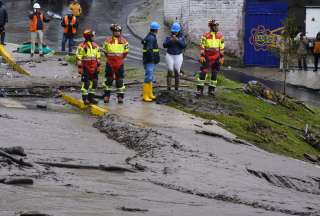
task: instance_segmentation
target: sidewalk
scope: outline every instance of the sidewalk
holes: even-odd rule
[[[156,21],[161,24],[161,28],[158,34],[158,39],[160,47],[165,38],[170,32],[168,27],[164,25],[163,0],[148,0],[143,4],[135,9],[128,15],[127,22],[127,26],[135,36],[139,38],[143,38],[147,34],[148,30],[148,26],[151,20]],[[277,68],[245,67],[247,68],[236,67],[240,65],[239,64],[236,59],[230,57],[226,57],[225,68],[231,69],[246,75],[252,76],[257,78],[262,79],[273,81],[283,82],[284,78],[284,74]],[[311,67],[308,71],[304,71],[292,70],[287,73],[287,83],[292,85],[306,88],[314,90],[320,90],[320,72],[313,72]],[[198,57],[198,49],[195,45],[191,45],[186,49],[185,55],[191,58],[196,60]]]

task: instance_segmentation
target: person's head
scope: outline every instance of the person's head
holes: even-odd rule
[[[208,26],[211,32],[218,32],[218,28],[219,24],[213,19],[209,20],[208,21]]]
[[[320,32],[318,32],[316,36],[316,40],[319,41],[320,41]]]
[[[33,6],[34,12],[36,12],[40,11],[40,7],[41,8],[39,3],[35,3]]]
[[[300,32],[300,39],[304,39],[305,35],[303,32]]]
[[[178,35],[181,30],[181,27],[179,23],[176,22],[172,24],[171,29],[171,33],[174,35]]]
[[[156,22],[154,21],[150,23],[150,32],[151,32],[155,34],[156,34],[160,28],[160,25]]]
[[[111,30],[114,37],[120,37],[122,32],[122,27],[118,24],[111,24],[110,29]]]
[[[94,38],[95,34],[95,32],[90,29],[86,29],[83,33],[83,38],[84,36],[85,41],[91,41],[92,42]]]

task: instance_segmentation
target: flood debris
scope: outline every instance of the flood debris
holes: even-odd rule
[[[123,211],[130,212],[147,212],[150,210],[146,209],[135,208],[131,208],[123,206],[121,207],[118,208],[118,209]]]
[[[29,167],[33,167],[34,165],[32,163],[26,162],[22,159],[20,159],[22,158],[18,159],[14,157],[2,150],[0,150],[0,156],[3,157],[4,157],[17,164],[23,166]]]
[[[15,119],[15,118],[9,115],[5,114],[0,114],[0,118],[11,119]]]
[[[6,184],[9,185],[32,185],[34,183],[33,179],[29,178],[17,178],[7,177],[9,178],[0,179],[0,183]]]
[[[12,147],[7,147],[1,148],[0,146],[0,150],[1,150],[9,154],[12,154],[20,156],[27,156],[27,154],[25,152],[23,147],[19,146],[16,146]]]
[[[97,165],[99,166],[91,165],[72,164],[63,163],[45,162],[35,162],[38,164],[53,167],[61,168],[76,169],[81,169],[98,170],[110,172],[128,172],[135,173],[136,171],[132,169],[118,166],[113,166]]]
[[[303,154],[304,158],[313,163],[317,163],[320,164],[320,156],[317,157],[317,156],[305,153]]]

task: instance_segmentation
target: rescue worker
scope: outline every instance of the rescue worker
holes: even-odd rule
[[[82,12],[82,10],[81,6],[77,0],[72,0],[69,6],[69,8],[72,12],[74,16],[78,17],[81,16]]]
[[[33,6],[33,12],[29,15],[30,21],[29,26],[29,30],[31,33],[31,57],[33,57],[34,56],[36,40],[37,40],[37,37],[39,37],[38,46],[40,57],[43,57],[43,38],[44,22],[48,22],[51,20],[47,18],[46,18],[40,10],[40,8],[41,8],[39,3],[35,3]]]
[[[112,35],[105,40],[104,45],[104,51],[106,56],[105,79],[106,79],[105,83],[105,87],[104,102],[109,103],[112,87],[113,81],[115,80],[116,87],[117,89],[117,93],[118,103],[123,104],[125,86],[124,85],[124,78],[125,74],[124,65],[124,60],[127,55],[129,50],[129,46],[128,42],[122,35],[122,29],[120,25],[116,24],[112,24],[109,29],[112,31]]]
[[[62,42],[62,46],[61,49],[64,53],[65,49],[66,42],[68,42],[68,53],[71,54],[72,52],[72,48],[74,44],[74,37],[77,31],[78,23],[76,16],[73,15],[71,10],[68,10],[68,11],[67,15],[64,16],[62,21],[61,24],[61,25],[64,29]]]
[[[208,83],[208,95],[214,95],[214,92],[217,85],[217,75],[220,70],[220,65],[224,64],[224,38],[222,34],[218,30],[218,26],[219,24],[214,21],[216,20],[208,20],[208,26],[210,29],[210,31],[203,34],[200,44],[201,51],[200,60],[201,65],[200,69],[200,73],[197,79],[198,83],[197,84],[197,96],[202,96],[205,84]],[[211,79],[209,74],[211,70]]]
[[[175,81],[175,90],[178,90],[179,86],[179,82],[180,72],[182,66],[183,60],[183,51],[186,47],[186,43],[185,38],[182,34],[181,31],[181,27],[179,23],[174,23],[171,27],[171,35],[167,37],[166,38],[163,44],[163,47],[167,49],[166,58],[167,65],[168,69],[167,78],[167,89],[171,91],[171,80],[174,73]]]
[[[76,54],[78,68],[81,75],[81,79],[82,85],[81,84],[82,99],[85,105],[92,104],[96,104],[99,102],[94,99],[95,95],[95,91],[97,87],[98,83],[98,75],[100,71],[100,59],[101,55],[99,46],[93,41],[95,33],[91,29],[86,29],[83,34],[85,41],[80,44],[77,49]]]
[[[151,22],[150,27],[150,31],[147,35],[142,41],[143,47],[143,61],[145,72],[145,77],[143,87],[143,100],[146,102],[151,102],[156,99],[156,98],[153,93],[153,88],[152,83],[154,79],[154,74],[156,65],[160,62],[160,58],[158,45],[156,36],[160,27],[160,25],[156,22]]]
[[[0,27],[1,43],[3,45],[5,45],[4,41],[5,39],[5,26],[7,22],[8,24],[8,15],[6,10],[3,6],[3,2],[1,0],[0,3]]]

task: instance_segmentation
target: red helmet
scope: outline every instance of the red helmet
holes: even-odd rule
[[[83,33],[83,37],[87,40],[89,40],[93,38],[95,34],[95,32],[90,29],[86,29]]]

